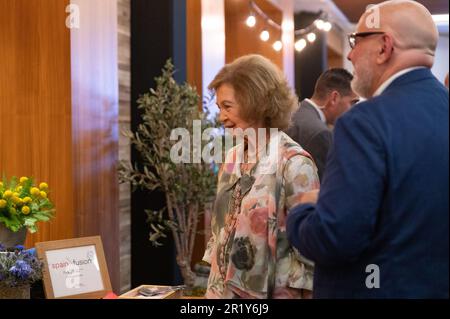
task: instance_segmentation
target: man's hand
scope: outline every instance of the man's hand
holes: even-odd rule
[[[314,204],[317,202],[319,193],[319,192],[318,188],[317,190],[313,190],[305,193],[303,194],[300,200],[300,204],[308,203],[312,203]]]

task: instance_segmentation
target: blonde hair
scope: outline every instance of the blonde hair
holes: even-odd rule
[[[250,119],[258,121],[263,121],[267,128],[277,128],[283,130],[289,126],[292,114],[298,107],[298,98],[292,91],[288,85],[287,81],[280,69],[268,59],[260,55],[247,55],[239,58],[231,63],[224,66],[209,85],[208,88],[216,91],[222,84],[228,84],[232,86],[235,92],[235,97],[241,108],[241,116],[247,121]]]

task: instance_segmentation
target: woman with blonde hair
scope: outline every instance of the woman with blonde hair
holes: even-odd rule
[[[288,210],[297,204],[304,193],[319,187],[319,181],[316,167],[308,153],[282,131],[288,127],[292,113],[297,109],[298,102],[281,71],[269,60],[259,55],[249,55],[242,57],[223,67],[208,87],[215,91],[220,112],[220,120],[228,132],[236,136],[240,135],[244,131],[253,130],[257,134],[245,136],[241,143],[230,149],[226,155],[226,159],[219,172],[217,194],[212,217],[212,236],[208,244],[203,259],[211,265],[206,298],[308,298],[312,289],[313,264],[304,258],[287,241],[285,220]],[[252,150],[255,156],[255,161],[249,161]],[[265,149],[271,150],[267,155]]]

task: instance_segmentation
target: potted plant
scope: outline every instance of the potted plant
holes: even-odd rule
[[[48,197],[49,191],[48,183],[42,182],[37,185],[32,178],[24,177],[18,179],[14,177],[9,180],[4,177],[0,183],[0,244],[6,247],[12,247],[18,244],[24,244],[27,229],[31,234],[37,231],[37,222],[50,220],[53,216],[53,205]]]
[[[165,194],[166,207],[160,211],[146,210],[150,227],[150,241],[155,245],[161,245],[160,239],[166,237],[167,230],[171,232],[176,248],[177,256],[176,260],[181,272],[185,285],[189,288],[194,287],[195,275],[191,268],[191,262],[199,217],[210,205],[216,189],[216,177],[213,164],[201,161],[194,163],[188,161],[178,162],[171,159],[171,150],[173,156],[173,145],[180,142],[170,139],[174,129],[180,128],[192,132],[195,119],[201,126],[202,130],[208,127],[213,128],[218,127],[218,122],[208,118],[209,113],[199,111],[199,97],[195,89],[187,84],[177,84],[173,78],[174,67],[169,59],[162,71],[162,75],[156,78],[156,88],[151,89],[149,93],[142,95],[138,101],[138,106],[141,111],[142,122],[138,127],[136,132],[126,131],[124,132],[140,155],[142,162],[133,164],[123,161],[119,163],[119,180],[149,191],[160,190]]]
[[[34,249],[30,250],[25,250],[23,246],[19,245],[11,249],[7,249],[2,245],[0,243],[0,299],[30,299],[30,285],[37,281],[42,279],[42,262],[35,256]]]

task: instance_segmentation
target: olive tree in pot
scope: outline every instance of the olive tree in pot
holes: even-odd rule
[[[216,185],[215,164],[202,161],[193,161],[207,142],[200,140],[200,145],[195,145],[195,140],[191,144],[194,123],[201,126],[201,131],[207,128],[218,128],[218,121],[209,119],[207,111],[201,112],[198,107],[199,97],[195,89],[187,84],[178,85],[173,78],[174,67],[169,59],[163,69],[161,76],[156,78],[156,87],[140,97],[138,101],[138,106],[141,111],[142,122],[134,133],[129,130],[124,132],[140,155],[141,162],[132,164],[124,161],[119,162],[119,179],[121,183],[128,182],[135,188],[139,187],[150,191],[161,190],[165,195],[166,205],[164,209],[159,211],[146,210],[150,227],[149,239],[156,246],[163,244],[159,241],[166,236],[166,232],[171,232],[175,244],[177,255],[176,260],[181,272],[184,282],[188,289],[193,287],[195,280],[195,274],[191,268],[191,264],[199,217],[211,203],[215,194]],[[183,133],[189,133],[187,141],[185,136],[180,140],[178,134]]]

